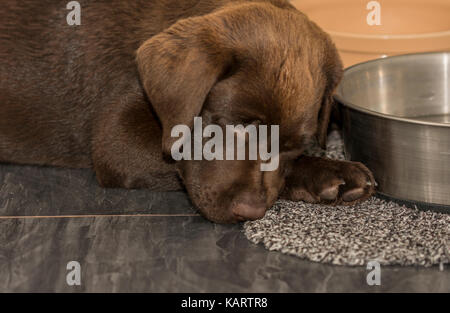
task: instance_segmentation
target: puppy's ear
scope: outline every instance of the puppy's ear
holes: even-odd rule
[[[327,136],[331,113],[335,104],[334,101],[333,94],[343,75],[343,68],[341,60],[335,46],[327,35],[325,51],[325,56],[323,68],[326,81],[321,107],[319,114],[319,119],[317,133],[317,139],[320,146],[325,150],[326,146]]]
[[[170,155],[172,145],[178,138],[171,138],[171,131],[174,126],[182,124],[192,128],[194,117],[200,115],[204,103],[208,94],[223,72],[228,68],[232,59],[230,51],[221,47],[218,31],[213,19],[204,16],[181,20],[166,30],[143,43],[137,51],[137,60],[140,77],[147,95],[162,125],[163,134],[162,143],[163,152],[166,157]]]

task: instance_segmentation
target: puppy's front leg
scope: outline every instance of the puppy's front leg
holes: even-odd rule
[[[304,201],[312,203],[319,203],[339,205],[351,205],[366,200],[375,193],[375,181],[370,170],[361,163],[356,162],[340,161],[317,157],[303,156],[297,160],[291,172],[286,179],[286,186],[281,196],[283,198],[295,201]]]
[[[142,95],[136,94],[124,97],[99,113],[93,129],[92,159],[99,184],[104,187],[143,188],[165,191],[183,189],[178,177],[174,165],[163,160],[161,149],[161,130],[156,118],[149,108],[149,104]]]

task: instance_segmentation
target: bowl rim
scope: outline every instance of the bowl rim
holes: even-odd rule
[[[387,114],[364,108],[360,106],[354,104],[349,101],[345,100],[338,92],[340,87],[338,86],[334,95],[335,100],[341,103],[347,107],[366,114],[379,117],[390,120],[393,120],[401,122],[417,124],[427,126],[433,126],[450,128],[450,123],[443,123],[423,121],[417,119],[400,117],[398,116]],[[413,56],[434,55],[447,55],[450,61],[450,51],[442,51],[438,52],[433,52],[411,53],[392,56],[367,61],[353,65],[344,69],[344,77],[347,72],[355,68],[371,63],[379,63],[389,59],[393,59],[409,57]]]
[[[450,30],[446,30],[434,32],[421,33],[401,34],[362,34],[345,32],[341,32],[329,30],[324,30],[329,34],[334,37],[347,38],[365,39],[380,40],[398,40],[419,39],[438,38],[443,37],[450,36]]]

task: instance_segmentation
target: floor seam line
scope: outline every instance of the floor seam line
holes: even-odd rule
[[[56,219],[61,218],[59,219],[66,218],[86,218],[109,217],[195,217],[202,216],[199,214],[111,214],[102,214],[98,215],[64,215],[56,216],[58,215],[52,216],[0,216],[0,220],[13,219]]]

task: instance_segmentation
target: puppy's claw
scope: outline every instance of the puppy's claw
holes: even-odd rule
[[[305,157],[297,161],[296,165],[298,171],[288,177],[286,182],[289,187],[288,199],[296,201],[303,200],[307,202],[340,205],[351,205],[368,199],[375,191],[376,183],[370,170],[362,164],[357,162],[341,161],[337,161],[324,158]]]
[[[337,186],[329,187],[323,190],[319,195],[320,199],[323,200],[334,200],[337,198],[339,191],[339,185]]]
[[[345,202],[352,202],[361,198],[364,196],[365,192],[364,188],[354,188],[356,189],[352,189],[346,192],[342,195],[342,200]]]
[[[319,196],[321,200],[331,201],[336,199],[338,197],[339,191],[339,187],[344,185],[346,184],[344,180],[340,180],[336,185],[329,187],[326,188],[319,193]]]

